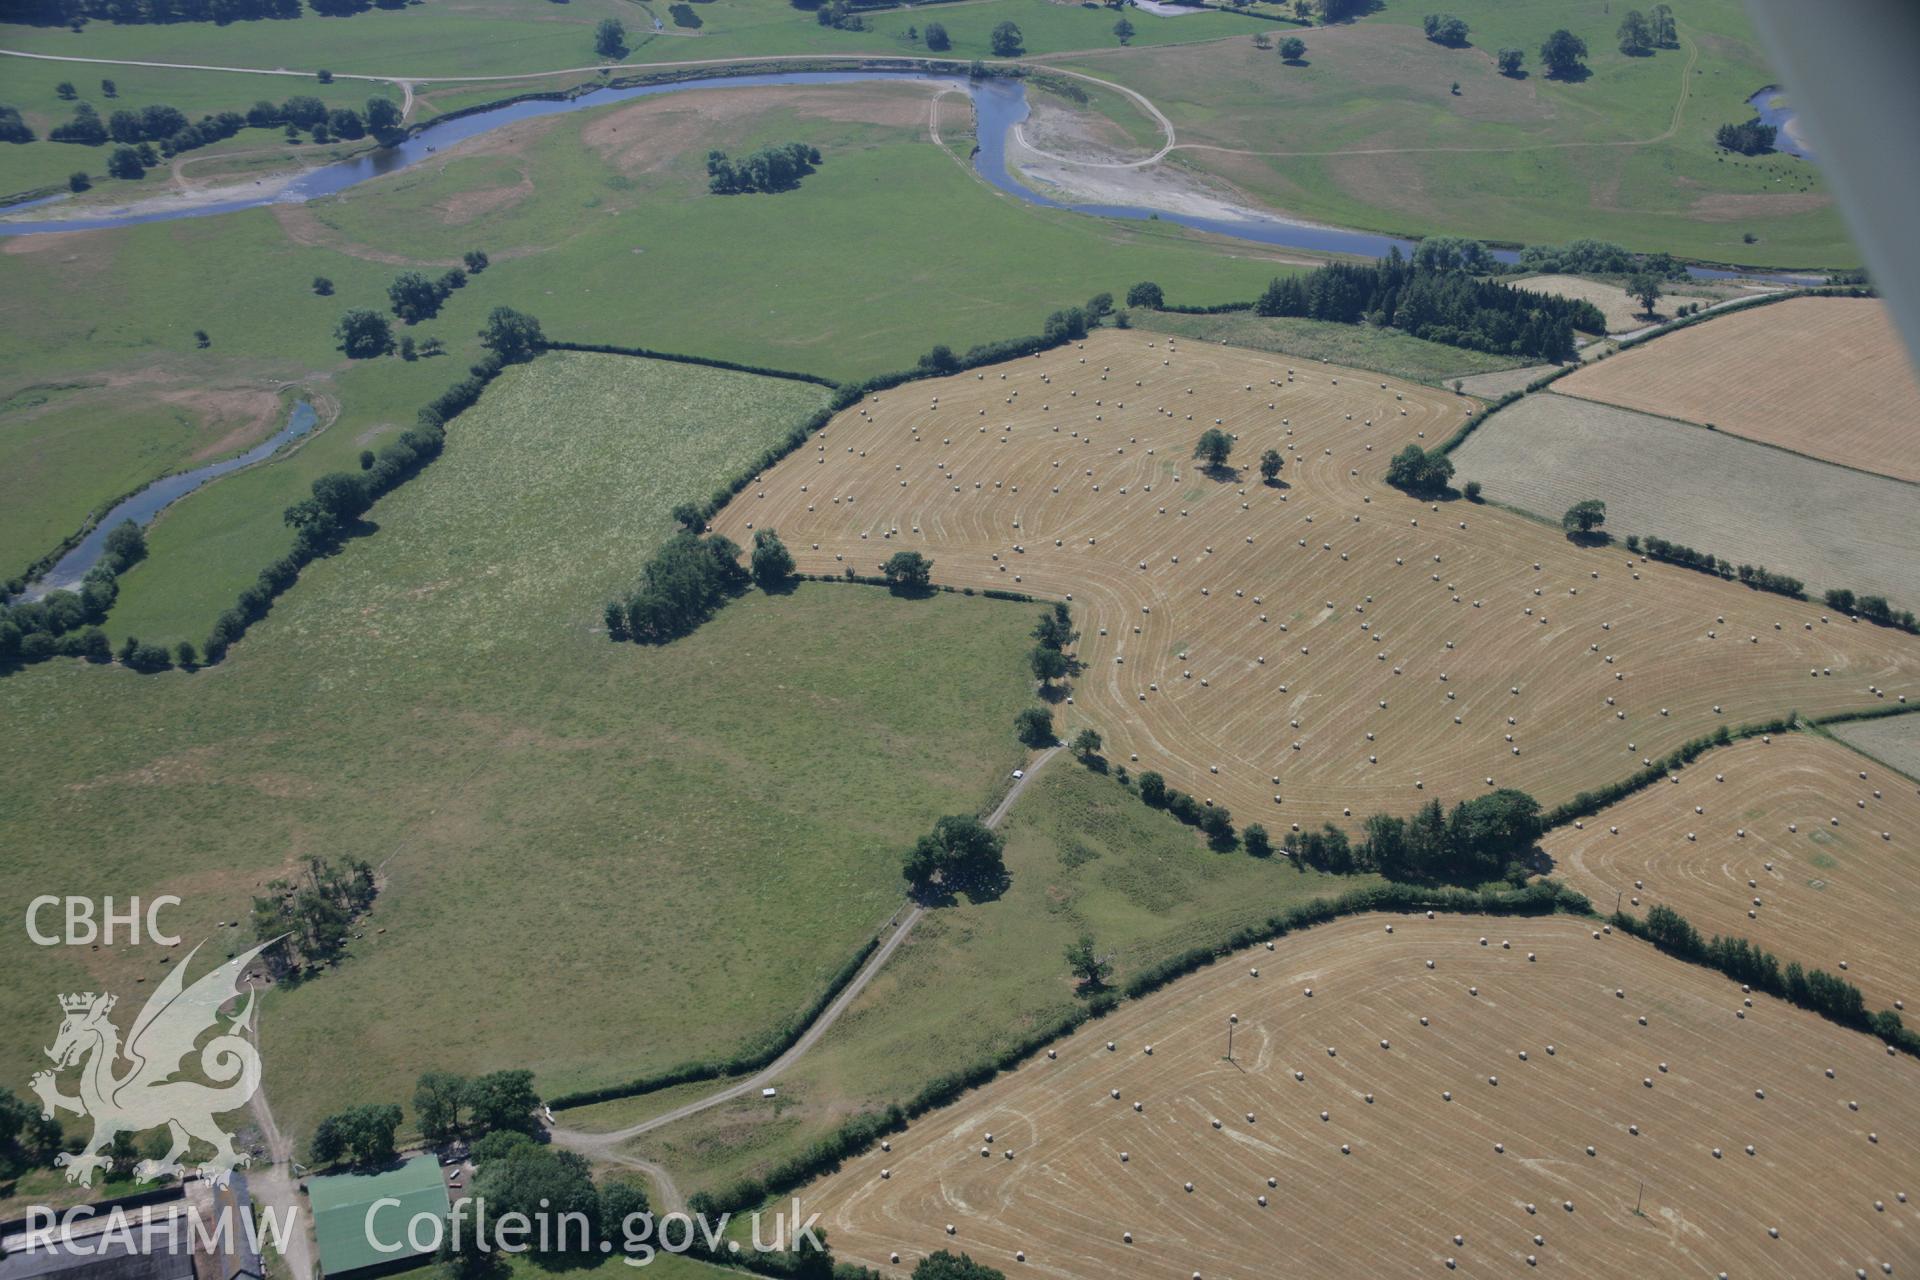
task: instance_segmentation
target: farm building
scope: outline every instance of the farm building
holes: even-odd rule
[[[410,1241],[407,1225],[422,1215],[435,1215],[444,1221],[451,1204],[441,1169],[433,1156],[423,1154],[385,1171],[313,1177],[307,1185],[322,1274],[329,1280],[342,1276],[365,1277],[408,1267],[431,1255],[432,1249],[416,1249]],[[416,1231],[411,1238],[429,1242],[437,1233]],[[375,1202],[385,1199],[399,1202],[374,1209]],[[398,1244],[398,1250],[379,1248]]]

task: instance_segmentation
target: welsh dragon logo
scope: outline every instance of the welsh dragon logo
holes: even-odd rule
[[[141,1010],[124,1043],[110,1016],[118,997],[90,992],[60,996],[64,1017],[54,1044],[45,1051],[56,1067],[36,1073],[30,1083],[48,1119],[61,1110],[95,1119],[94,1133],[79,1154],[61,1153],[54,1163],[67,1168],[66,1180],[90,1187],[94,1172],[108,1167],[115,1136],[166,1127],[173,1145],[161,1160],[142,1160],[134,1171],[140,1181],[182,1173],[181,1159],[194,1138],[213,1148],[213,1158],[197,1172],[223,1186],[235,1168],[251,1162],[213,1117],[246,1106],[263,1078],[258,1052],[249,1039],[255,1010],[255,995],[240,990],[238,979],[269,942],[232,959],[187,986],[184,975],[198,947],[170,971]],[[78,1096],[59,1093],[57,1073],[79,1066]],[[179,1077],[186,1060],[197,1048],[200,1073],[209,1083]],[[245,1005],[222,1026],[221,1007],[245,993]],[[208,1031],[218,1032],[201,1047],[197,1044]]]

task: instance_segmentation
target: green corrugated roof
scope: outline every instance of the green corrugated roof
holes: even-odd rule
[[[414,1255],[414,1251],[406,1242],[408,1223],[418,1214],[448,1215],[451,1202],[438,1164],[432,1155],[420,1155],[391,1170],[313,1177],[307,1186],[323,1275],[332,1276]],[[369,1225],[367,1212],[374,1202],[389,1197],[401,1203],[380,1208]],[[381,1252],[374,1242],[402,1245],[399,1252]],[[422,1228],[420,1238],[431,1239],[433,1235]]]

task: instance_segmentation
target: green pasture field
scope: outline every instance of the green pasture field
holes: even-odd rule
[[[1029,695],[1023,660],[1033,607],[953,596],[903,602],[875,589],[829,584],[742,598],[693,636],[661,649],[611,643],[598,631],[602,601],[625,589],[667,528],[673,503],[702,497],[825,400],[811,385],[621,357],[555,354],[509,372],[452,428],[444,456],[369,512],[380,531],[311,566],[220,667],[150,677],[58,659],[0,680],[0,769],[10,781],[0,819],[11,884],[98,895],[178,893],[181,935],[223,954],[242,945],[251,896],[306,855],[363,857],[380,867],[383,891],[341,968],[268,998],[261,1020],[268,1089],[282,1127],[304,1139],[324,1112],[372,1097],[406,1102],[420,1070],[531,1067],[549,1094],[734,1049],[799,1010],[900,901],[899,850],[939,814],[979,809],[1022,754],[1009,726]],[[38,948],[17,929],[0,938],[4,1077],[24,1081],[47,1035],[55,990],[113,989],[132,1001],[182,955],[157,948]]]
[[[1527,358],[1495,355],[1428,341],[1396,330],[1318,321],[1297,317],[1262,317],[1247,311],[1201,315],[1134,309],[1129,314],[1134,326],[1203,342],[1228,344],[1363,368],[1434,385],[1445,385],[1455,378],[1516,368],[1528,363]]]
[[[83,170],[92,176],[95,192],[126,198],[155,194],[169,180],[170,162],[165,161],[135,183],[106,177],[106,163],[115,143],[92,146],[48,141],[49,130],[70,119],[79,101],[91,104],[105,121],[115,110],[137,110],[152,103],[175,106],[191,120],[229,109],[243,114],[258,99],[280,102],[295,95],[314,96],[333,107],[351,107],[363,113],[368,98],[379,97],[400,101],[399,90],[387,83],[339,80],[323,85],[311,76],[255,75],[126,66],[103,66],[8,58],[0,60],[0,103],[18,108],[38,137],[34,143],[0,145],[0,198],[55,185],[64,190],[69,173]],[[280,130],[247,129],[217,146],[184,153],[188,161],[220,151],[274,149],[310,163],[331,150],[308,143],[289,147]],[[54,89],[62,81],[73,83],[79,96],[76,102],[61,101]],[[114,80],[118,96],[108,99],[101,90],[101,79]]]
[[[474,336],[493,305],[508,304],[540,316],[550,336],[703,354],[846,379],[907,366],[938,341],[955,347],[1037,331],[1048,311],[1152,277],[1179,298],[1210,302],[1249,296],[1282,267],[1261,254],[1154,223],[1117,224],[1028,206],[997,193],[926,139],[924,89],[865,84],[882,116],[910,105],[913,125],[830,120],[805,114],[806,89],[762,95],[754,112],[714,124],[660,167],[623,172],[620,159],[585,144],[580,131],[618,107],[528,123],[402,173],[313,204],[11,242],[0,264],[0,369],[0,396],[36,383],[124,378],[160,366],[186,377],[245,364],[333,399],[340,418],[288,457],[220,480],[172,507],[151,529],[152,556],[127,576],[109,631],[155,640],[202,639],[217,612],[291,541],[279,515],[322,472],[348,466],[379,432],[403,428],[480,353]],[[439,318],[399,332],[442,337],[450,355],[435,360],[348,362],[333,347],[332,326],[349,306],[384,308],[386,283],[409,266],[438,275],[472,247],[486,248],[494,264],[451,297]],[[710,144],[740,152],[795,136],[820,144],[826,161],[796,192],[720,198],[706,193],[704,154]],[[91,453],[57,492],[33,495],[39,513],[0,563],[22,567],[78,526],[92,502],[125,490],[126,460]],[[77,452],[24,425],[19,449]],[[130,384],[106,404],[138,417],[141,392]],[[312,294],[315,275],[334,280],[333,297]],[[0,400],[0,440],[18,417]],[[697,114],[698,98],[672,98],[674,109]],[[197,350],[193,329],[207,328],[213,347]]]
[[[171,616],[141,618],[153,637],[202,639],[213,615],[291,542],[278,514],[322,471],[355,465],[361,434],[380,425],[410,426],[417,408],[459,378],[478,350],[476,333],[487,309],[501,301],[484,274],[453,295],[440,317],[413,330],[442,335],[453,354],[436,360],[350,363],[333,348],[332,325],[348,306],[385,306],[385,286],[402,267],[292,241],[270,210],[253,211],[69,236],[20,238],[0,258],[0,370],[0,457],[0,567],[11,576],[75,530],[93,507],[181,465],[213,435],[192,405],[167,407],[154,399],[156,389],[235,385],[321,397],[339,405],[340,419],[283,460],[224,477],[171,507],[150,532],[158,550],[205,506],[257,517],[235,542],[239,561],[223,573],[220,557],[201,558],[177,581],[156,584],[154,598]],[[129,603],[165,568],[157,554],[125,578]],[[312,293],[316,275],[335,281],[331,298]],[[267,509],[248,496],[264,488],[280,499]],[[459,258],[416,262],[435,274]],[[192,334],[206,328],[212,345],[201,351]]]
[[[1274,209],[1320,221],[1417,235],[1445,233],[1529,244],[1587,236],[1708,260],[1781,267],[1848,265],[1859,259],[1814,165],[1783,154],[1750,158],[1719,153],[1712,141],[1717,126],[1750,117],[1745,98],[1775,78],[1737,0],[1703,0],[1676,7],[1682,46],[1635,58],[1619,53],[1615,33],[1624,8],[1597,0],[1518,5],[1476,0],[1441,7],[1469,22],[1471,47],[1451,50],[1426,40],[1418,26],[1432,3],[1390,0],[1382,11],[1354,24],[1300,31],[1273,27],[1275,39],[1298,33],[1309,46],[1304,65],[1290,66],[1247,40],[1193,48],[1140,49],[1071,60],[1070,65],[1126,84],[1151,98],[1173,120],[1181,146],[1171,158]],[[1564,25],[1588,44],[1590,76],[1576,84],[1548,80],[1537,53],[1544,36]],[[1498,74],[1493,53],[1508,46],[1526,50],[1528,76],[1515,80]]]
[[[1040,0],[975,0],[953,5],[919,6],[865,15],[868,30],[845,31],[819,25],[813,13],[781,0],[712,0],[694,9],[703,24],[698,30],[679,29],[658,6],[666,28],[654,34],[644,10],[623,0],[576,0],[564,6],[476,0],[456,9],[439,3],[370,11],[347,18],[323,18],[309,12],[293,20],[120,26],[96,21],[77,34],[64,29],[0,24],[0,48],[64,56],[260,68],[319,69],[385,77],[467,77],[535,74],[604,63],[594,50],[594,28],[605,16],[621,19],[628,31],[628,64],[799,54],[926,54],[923,42],[907,39],[906,30],[935,20],[947,27],[954,48],[940,57],[990,58],[989,33],[1003,20],[1020,26],[1028,55],[1116,47],[1114,10]],[[1267,29],[1274,23],[1212,11],[1172,18],[1130,12],[1136,46],[1202,40]]]
[[[894,958],[813,1051],[780,1080],[777,1108],[757,1097],[741,1099],[632,1141],[634,1152],[667,1165],[684,1192],[711,1189],[793,1155],[852,1112],[904,1101],[929,1081],[999,1052],[1037,1025],[1051,1024],[1078,1000],[1061,952],[1083,932],[1093,933],[1101,953],[1113,955],[1116,984],[1147,966],[1311,898],[1345,891],[1373,880],[1297,870],[1289,858],[1213,852],[1193,830],[1144,805],[1135,795],[1062,754],[1047,765],[1014,808],[1004,829],[1011,888],[1000,900],[932,910]],[[1286,828],[1268,822],[1277,839]]]

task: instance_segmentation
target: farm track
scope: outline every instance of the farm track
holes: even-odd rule
[[[1316,926],[1235,956],[1112,1014],[897,1135],[800,1192],[844,1260],[898,1274],[938,1248],[962,1250],[989,1266],[1050,1277],[1272,1275],[1283,1257],[1288,1275],[1523,1275],[1540,1272],[1584,1278],[1694,1274],[1812,1276],[1913,1266],[1920,1207],[1910,1196],[1920,1165],[1920,1064],[1839,1027],[1580,919],[1367,915]],[[1231,1063],[1223,1057],[1229,1014],[1238,1017]]]
[[[888,392],[847,411],[722,511],[717,530],[745,543],[757,527],[776,527],[805,572],[873,572],[898,549],[931,556],[936,582],[960,588],[1000,587],[1073,602],[1080,664],[1063,734],[1089,723],[1106,735],[1108,757],[1270,826],[1285,844],[1289,831],[1466,798],[1494,786],[1522,788],[1549,805],[1627,775],[1693,736],[1798,710],[1818,715],[1920,694],[1920,641],[1883,629],[1823,622],[1820,609],[1607,549],[1583,549],[1531,520],[1488,506],[1415,502],[1383,484],[1387,460],[1406,443],[1438,444],[1462,421],[1469,402],[1437,389],[1352,370],[1218,347],[1192,347],[1142,332],[1101,331],[1080,346]],[[1239,436],[1234,477],[1212,478],[1189,460],[1197,436],[1215,423]],[[1287,457],[1283,489],[1261,485],[1252,465],[1269,446]]]
[[[683,1209],[685,1201],[666,1168],[619,1149],[633,1139],[766,1087],[810,1051],[869,985],[925,915],[925,908],[914,904],[896,919],[893,931],[831,1003],[775,1061],[754,1074],[666,1112],[618,1130],[598,1134],[554,1127],[550,1131],[552,1142],[596,1160],[618,1163],[640,1171],[653,1179],[659,1200],[669,1209]],[[1061,750],[1057,745],[1038,752],[985,820],[986,826],[998,828],[1038,771]]]
[[[1591,898],[1598,909],[1640,916],[1658,902],[1681,913],[1704,935],[1744,936],[1787,961],[1841,975],[1860,987],[1874,1010],[1920,998],[1920,957],[1910,944],[1912,886],[1920,879],[1920,786],[1840,743],[1807,733],[1792,733],[1715,750],[1678,774],[1674,785],[1656,785],[1545,837],[1541,844],[1555,863],[1554,874]]]

